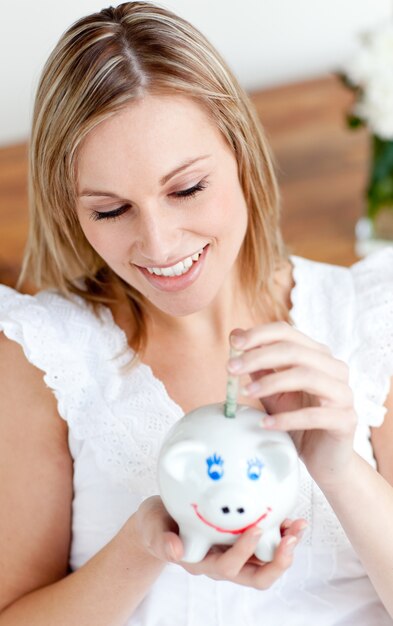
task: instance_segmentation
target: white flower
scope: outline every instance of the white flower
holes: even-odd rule
[[[360,88],[360,92],[353,112],[368,124],[373,133],[385,139],[393,139],[393,23],[384,26],[362,38],[361,45],[358,52],[347,64],[344,71],[351,84]]]

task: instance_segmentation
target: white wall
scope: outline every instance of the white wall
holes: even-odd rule
[[[157,0],[163,5],[182,15],[205,33],[221,52],[246,88],[253,89],[314,76],[335,69],[350,53],[356,40],[356,35],[393,14],[393,0]],[[110,4],[110,0],[17,0],[0,0],[0,145],[26,139],[28,132],[34,91],[42,65],[61,33],[76,19]],[[120,4],[112,0],[112,5]]]

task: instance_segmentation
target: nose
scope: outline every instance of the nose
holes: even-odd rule
[[[179,246],[175,244],[176,232],[176,228],[168,213],[155,207],[140,213],[137,227],[138,237],[138,245],[140,253],[145,261],[146,265],[163,265],[173,257],[174,252]]]
[[[232,513],[236,513],[240,515],[244,514],[246,511],[244,507],[243,506],[239,506],[236,508],[232,508],[232,510],[231,511],[231,507],[225,505],[221,507],[221,512],[225,515]]]

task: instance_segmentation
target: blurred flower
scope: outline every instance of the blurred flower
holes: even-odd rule
[[[356,126],[356,120],[364,122],[374,134],[383,139],[393,139],[393,24],[389,23],[362,37],[357,54],[344,66],[344,78],[347,84],[355,91],[356,97],[351,123]]]

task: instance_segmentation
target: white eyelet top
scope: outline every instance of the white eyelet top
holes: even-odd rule
[[[160,445],[170,426],[184,414],[149,367],[143,364],[130,369],[124,368],[132,354],[122,330],[116,325],[108,308],[101,306],[99,316],[79,297],[67,299],[50,289],[33,296],[24,295],[0,285],[0,330],[23,347],[27,360],[44,372],[44,380],[57,399],[59,415],[68,422],[70,451],[74,461],[74,495],[70,566],[74,570],[80,567],[112,538],[145,497],[157,493],[155,470]],[[302,464],[300,496],[292,517],[305,517],[310,524],[296,552],[293,566],[267,591],[258,591],[226,582],[216,582],[204,576],[193,577],[176,564],[167,565],[126,626],[316,626],[384,626],[393,624],[383,607],[328,502]],[[348,363],[358,419],[354,448],[375,467],[370,440],[370,426],[380,426],[386,412],[383,406],[393,374],[393,246],[377,253],[348,268],[319,263],[293,256],[295,286],[292,293],[291,319],[299,330],[329,347],[336,357]]]

